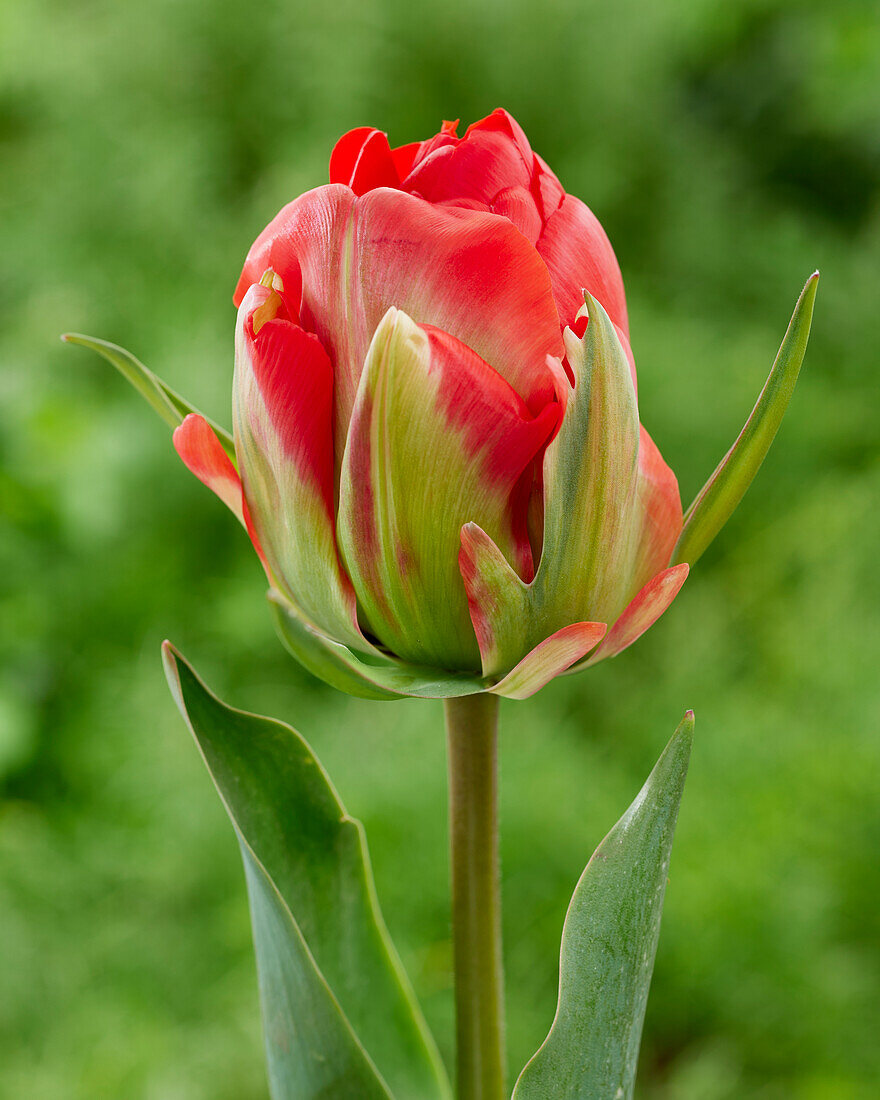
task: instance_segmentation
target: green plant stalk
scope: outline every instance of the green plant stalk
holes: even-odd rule
[[[497,756],[498,698],[488,693],[445,700],[449,771],[449,811],[457,1048],[457,1100],[504,1100],[504,1028],[498,828],[498,761]]]

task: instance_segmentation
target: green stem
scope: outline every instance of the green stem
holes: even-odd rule
[[[497,752],[498,698],[488,693],[446,700],[445,708],[448,742],[452,905],[457,1036],[457,1084],[459,1100],[504,1100],[503,972],[502,967],[498,838],[498,775]]]

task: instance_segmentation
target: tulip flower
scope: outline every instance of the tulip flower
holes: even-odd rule
[[[237,289],[234,462],[205,418],[190,414],[174,434],[175,446],[192,471],[220,495],[246,525],[267,571],[281,634],[305,666],[346,691],[378,697],[408,694],[451,696],[482,691],[524,698],[561,672],[583,668],[627,648],[667,609],[687,577],[689,562],[672,554],[685,528],[677,481],[640,420],[623,282],[612,246],[592,211],[562,186],[509,114],[499,109],[458,136],[451,122],[430,140],[393,149],[381,131],[363,127],[341,137],[330,158],[330,181],[286,205],[251,247]]]
[[[249,250],[237,288],[232,436],[212,423],[123,349],[85,337],[67,337],[102,352],[174,428],[174,445],[188,468],[226,503],[247,530],[267,575],[279,632],[293,655],[311,672],[350,694],[383,700],[408,695],[445,698],[449,751],[451,863],[459,1100],[501,1100],[505,1092],[497,807],[497,695],[525,699],[558,675],[591,666],[626,649],[668,609],[696,561],[741,500],[778,430],[805,353],[818,275],[807,281],[763,391],[739,436],[685,513],[675,476],[641,422],[624,287],[614,250],[594,213],[564,188],[508,112],[497,110],[459,135],[454,122],[426,141],[392,148],[385,133],[364,126],[342,136],[330,157],[330,181],[285,205]],[[351,1085],[346,1095],[389,1095],[339,1010],[315,958],[332,970],[355,940],[343,928],[344,952],[315,932],[305,863],[292,878],[277,860],[289,826],[272,823],[304,747],[260,718],[227,712],[166,647],[169,681],[240,830],[252,901],[273,1097],[300,1097],[305,1077],[339,1071]],[[514,1094],[518,1100],[553,1096],[563,1078],[570,1094],[630,1096],[675,820],[694,720],[688,715],[641,793],[579,883],[564,931],[560,1009],[547,1040],[522,1072]],[[420,1021],[391,1007],[405,1046],[444,1099],[450,1092]],[[381,1035],[346,970],[336,977],[360,1027],[385,1052]],[[329,824],[351,823],[329,786],[323,797]],[[303,904],[317,948],[309,955],[292,912]],[[396,971],[394,960],[366,952],[373,979]],[[427,1095],[402,1061],[400,1097]],[[251,850],[244,823],[265,836],[268,866]],[[373,898],[364,871],[336,915],[355,897]],[[399,1008],[403,988],[394,977],[388,1003]],[[315,761],[304,766],[312,808]],[[296,1008],[315,1026],[303,1030]]]

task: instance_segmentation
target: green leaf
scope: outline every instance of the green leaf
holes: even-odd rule
[[[819,275],[818,270],[809,278],[802,291],[770,373],[755,406],[736,440],[685,513],[683,529],[670,560],[670,565],[685,562],[694,564],[713,540],[738,505],[758,471],[777,432],[794,390],[808,342]]]
[[[98,353],[121,373],[155,411],[172,429],[177,427],[189,413],[201,413],[185,399],[168,386],[134,356],[122,347],[104,340],[75,333],[67,333],[62,336],[63,341],[85,347]],[[236,465],[234,444],[231,434],[213,421],[205,417],[219,439],[231,461]]]
[[[565,920],[561,947],[559,998],[555,1019],[546,1040],[523,1070],[514,1090],[513,1100],[631,1100],[644,1015],[655,956],[674,831],[689,760],[693,730],[693,715],[688,711],[633,804],[597,848],[575,889]]]
[[[239,837],[249,894],[261,1000],[263,1005],[268,1074],[271,1096],[277,1100],[331,1096],[346,1100],[391,1100],[392,1095],[355,1035],[313,960],[303,936],[273,882],[244,839]]]
[[[209,692],[168,642],[163,651],[171,691],[194,736],[237,833],[243,853],[253,920],[269,1073],[274,1100],[392,1096],[398,1100],[448,1100],[452,1093],[437,1052],[379,912],[362,824],[348,816],[323,769],[303,739],[287,725],[227,707]]]

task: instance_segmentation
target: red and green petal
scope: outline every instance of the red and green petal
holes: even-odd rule
[[[316,334],[329,354],[335,369],[335,436],[338,456],[342,451],[362,369],[371,338],[387,309],[396,305],[419,323],[432,325],[452,335],[490,364],[521,396],[535,414],[556,396],[556,379],[546,357],[562,358],[562,342],[547,269],[535,250],[508,220],[482,212],[435,206],[398,191],[380,188],[357,199],[348,188],[330,185],[308,193],[285,208],[256,243],[246,263],[243,279],[256,282],[268,266],[279,273],[287,287],[287,270],[302,281],[301,324]]]
[[[639,435],[638,411],[628,361],[608,314],[596,300],[587,295],[589,322],[583,339],[578,339],[569,329],[566,333],[567,360],[575,381],[561,430],[547,451],[544,463],[544,541],[536,585],[545,604],[554,607],[560,624],[583,619],[612,621],[628,597],[634,552],[632,531],[637,500]]]
[[[330,360],[317,338],[286,318],[282,299],[275,289],[258,284],[250,289],[240,307],[236,335],[236,358],[233,405],[236,448],[247,506],[276,583],[320,630],[350,645],[366,648],[357,626],[354,593],[340,565],[335,537],[332,422],[333,372]]]
[[[339,543],[367,628],[401,659],[450,668],[478,669],[479,655],[457,566],[460,527],[470,520],[478,521],[525,574],[531,571],[530,549],[525,529],[525,502],[516,490],[523,474],[556,427],[560,408],[553,402],[533,417],[521,398],[493,368],[454,337],[429,325],[418,325],[402,311],[390,309],[378,327],[365,363],[342,466],[339,513]]]
[[[543,546],[535,578],[528,584],[518,577],[501,549],[489,535],[472,524],[462,529],[460,566],[468,597],[471,617],[480,646],[485,676],[509,671],[531,649],[570,624],[580,622],[614,622],[624,615],[617,637],[628,637],[639,624],[659,615],[673,595],[671,581],[636,597],[636,611],[624,611],[634,594],[664,563],[682,523],[676,481],[645,431],[641,429],[627,356],[612,322],[600,304],[587,295],[589,321],[583,339],[566,331],[567,356],[574,380],[561,428],[545,452],[543,470]],[[609,656],[612,648],[606,639],[599,650]]]
[[[470,615],[481,653],[483,676],[499,680],[491,691],[513,698],[526,698],[594,649],[606,632],[606,624],[601,622],[577,622],[554,629],[551,609],[543,603],[541,593],[518,577],[495,542],[477,524],[468,523],[461,530],[460,569],[467,593]]]
[[[636,556],[632,569],[631,592],[639,589],[651,578],[667,566],[673,549],[681,533],[683,522],[683,513],[677,478],[665,461],[656,445],[646,430],[640,427],[638,504],[633,537],[637,545]]]

